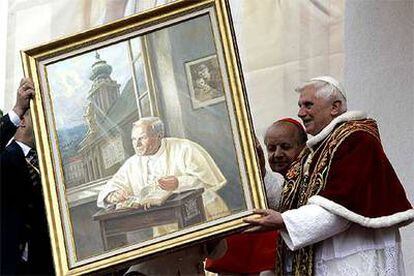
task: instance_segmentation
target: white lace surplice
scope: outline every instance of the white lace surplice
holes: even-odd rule
[[[287,245],[292,251],[311,244],[315,244],[315,256],[314,260],[315,268],[315,275],[405,275],[400,243],[400,239],[398,227],[380,228],[376,229],[363,227],[334,214],[319,206],[310,204],[301,207],[297,209],[287,211],[282,214],[285,223],[286,229],[281,231],[281,235]]]

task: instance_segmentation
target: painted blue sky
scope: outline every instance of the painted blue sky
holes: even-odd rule
[[[87,104],[87,95],[93,82],[89,78],[92,71],[92,65],[96,62],[95,50],[90,52],[58,62],[47,66],[47,70],[57,129],[70,128],[79,125],[84,124],[83,114]],[[121,85],[120,89],[121,93],[125,85],[131,77],[131,70],[128,61],[128,54],[126,41],[97,50],[101,59],[106,61],[113,68],[111,78],[116,81]]]

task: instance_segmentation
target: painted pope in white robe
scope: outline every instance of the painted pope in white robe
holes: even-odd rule
[[[164,137],[164,127],[162,121],[156,117],[145,117],[134,123],[131,135],[133,146],[136,154],[128,159],[108,182],[99,194],[97,201],[98,207],[105,208],[124,202],[129,198],[134,197],[145,201],[145,191],[159,189],[164,191],[176,193],[197,188],[204,188],[203,198],[207,219],[214,219],[228,214],[228,209],[225,203],[215,192],[226,184],[226,180],[212,158],[200,145],[186,139]],[[165,229],[168,233],[174,229]]]

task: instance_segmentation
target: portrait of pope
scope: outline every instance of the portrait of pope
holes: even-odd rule
[[[164,123],[157,117],[144,117],[133,124],[131,139],[135,154],[128,159],[106,184],[99,194],[97,201],[98,207],[105,208],[120,206],[124,203],[131,202],[132,198],[134,203],[128,207],[134,206],[148,208],[157,204],[153,196],[147,196],[151,194],[161,195],[172,193],[179,193],[199,188],[205,188],[202,197],[208,221],[228,214],[228,209],[224,201],[216,192],[226,184],[226,179],[210,155],[198,144],[187,139],[180,138],[164,137]],[[160,234],[178,229],[173,224],[166,230],[162,230]]]

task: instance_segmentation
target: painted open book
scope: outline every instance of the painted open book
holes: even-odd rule
[[[142,208],[146,209],[152,206],[160,206],[172,195],[172,191],[168,191],[164,190],[157,185],[150,185],[143,188],[140,193],[136,196],[131,196],[126,200],[122,202],[116,204],[115,208],[116,210],[132,208]]]

